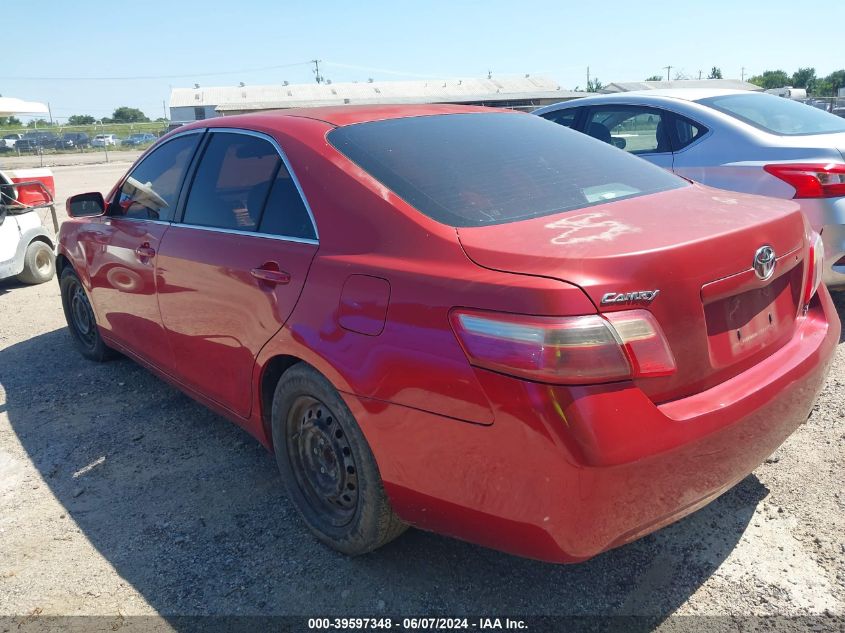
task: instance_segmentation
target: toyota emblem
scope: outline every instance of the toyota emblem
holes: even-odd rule
[[[754,255],[753,268],[758,278],[762,280],[768,280],[773,274],[776,262],[776,257],[774,249],[771,246],[767,245],[759,248]]]

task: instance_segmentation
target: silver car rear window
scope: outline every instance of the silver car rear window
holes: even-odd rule
[[[845,119],[793,100],[772,95],[750,93],[746,94],[733,94],[702,99],[697,102],[729,115],[757,128],[781,136],[794,136],[823,134],[845,132]]]

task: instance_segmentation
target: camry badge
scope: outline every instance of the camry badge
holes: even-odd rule
[[[766,245],[759,248],[754,255],[753,268],[757,277],[762,280],[768,280],[773,274],[776,262],[776,255],[774,250],[770,245]]]
[[[643,290],[634,292],[622,293],[609,292],[603,295],[601,301],[601,305],[638,303],[649,304],[658,296],[660,289],[654,290]]]

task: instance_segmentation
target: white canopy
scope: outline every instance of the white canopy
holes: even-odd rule
[[[0,116],[7,116],[17,114],[48,114],[49,111],[47,105],[39,102],[24,101],[20,99],[8,97],[0,97]]]

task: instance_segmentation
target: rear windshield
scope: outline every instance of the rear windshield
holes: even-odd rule
[[[845,132],[845,119],[808,105],[785,98],[767,94],[748,93],[712,97],[700,100],[700,103],[727,114],[764,131],[783,136],[808,135]]]
[[[686,181],[612,146],[536,116],[511,113],[473,113],[414,117],[356,124],[331,130],[327,139],[343,154],[428,217],[450,226],[463,227],[498,224],[547,215],[686,186]]]

